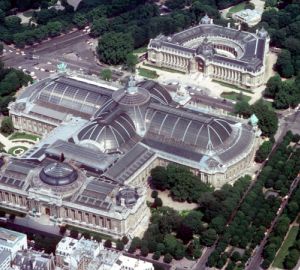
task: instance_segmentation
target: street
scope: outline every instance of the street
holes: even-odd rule
[[[56,72],[57,66],[58,63],[65,62],[71,70],[74,70],[91,75],[94,74],[99,76],[101,69],[107,68],[107,66],[99,64],[94,53],[94,49],[97,41],[90,38],[89,34],[81,30],[77,30],[45,41],[22,50],[17,49],[12,46],[5,46],[5,53],[0,59],[4,62],[7,67],[11,67],[22,70],[29,73],[29,74],[33,72],[38,79],[49,77],[50,73]],[[116,80],[120,79],[127,74],[118,70],[109,68],[112,70],[112,79]]]

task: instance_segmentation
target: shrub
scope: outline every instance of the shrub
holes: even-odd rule
[[[104,247],[109,248],[113,247],[112,246],[112,243],[110,239],[107,239],[104,243]]]
[[[158,197],[158,191],[157,190],[153,190],[151,194],[151,196],[154,200],[155,199]]]
[[[77,239],[78,237],[78,233],[79,235],[78,231],[74,230],[71,230],[70,233],[70,237]]]
[[[152,259],[156,260],[160,260],[159,259],[161,255],[162,254],[158,251],[154,252],[154,253],[152,257]]]
[[[171,255],[171,254],[168,253],[164,256],[163,261],[166,263],[171,263],[173,258]]]
[[[116,249],[122,251],[124,248],[124,243],[120,240],[119,239],[116,243]]]

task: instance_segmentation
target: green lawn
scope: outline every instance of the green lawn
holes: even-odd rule
[[[240,11],[245,9],[246,3],[247,2],[244,2],[240,3],[237,5],[230,8],[227,14],[227,17],[231,17],[232,14]]]
[[[232,84],[216,80],[213,79],[212,81],[221,85],[232,89],[241,91],[251,94],[252,94],[254,93],[250,90],[245,89]]]
[[[142,47],[135,49],[133,52],[133,53],[138,54],[147,52],[147,47]]]
[[[143,66],[147,66],[152,68],[164,71],[172,73],[175,73],[186,74],[185,72],[179,71],[172,69],[164,67],[159,67],[149,64],[144,63]]]
[[[234,100],[235,101],[239,101],[240,95],[240,93],[232,92],[223,92],[222,94],[221,92],[221,97],[225,98],[226,99]],[[251,98],[251,97],[244,95],[242,97],[244,101],[245,101],[249,102]]]
[[[139,75],[147,78],[154,79],[158,78],[158,75],[156,71],[151,70],[143,68],[138,68]]]
[[[298,226],[294,226],[289,230],[288,235],[281,247],[272,265],[274,267],[284,269],[283,262],[288,253],[288,249],[292,246],[297,236],[297,235],[299,228]]]
[[[16,146],[14,147],[13,147],[8,150],[8,154],[15,156],[16,156],[25,152],[28,148],[24,146]]]
[[[10,137],[9,135],[9,140],[21,139],[37,141],[37,140],[41,138],[40,137],[36,135],[26,133],[22,132],[15,132],[17,133],[13,133]]]

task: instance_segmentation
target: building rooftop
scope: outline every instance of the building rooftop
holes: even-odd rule
[[[30,250],[25,250],[23,251],[18,251],[15,258],[12,263],[14,267],[20,267],[17,269],[26,270],[55,270],[55,263],[54,256],[36,251]]]
[[[11,248],[18,242],[24,239],[25,237],[27,240],[27,236],[25,234],[10,230],[0,227],[0,246],[3,247]]]

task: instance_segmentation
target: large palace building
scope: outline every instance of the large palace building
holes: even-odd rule
[[[146,204],[146,195],[147,181],[151,169],[158,165],[165,165],[171,162],[188,166],[205,182],[210,183],[216,187],[232,182],[242,175],[252,162],[257,143],[255,129],[249,125],[228,117],[219,117],[185,108],[174,101],[167,90],[161,85],[152,81],[144,81],[137,84],[132,77],[126,88],[119,88],[78,77],[61,74],[38,82],[25,89],[9,107],[11,116],[16,129],[42,135],[42,140],[18,158],[5,157],[0,172],[0,206],[21,210],[35,216],[46,215],[56,222],[70,224],[96,230],[117,237],[124,235],[136,235],[143,222],[147,222],[150,214]]]
[[[165,36],[161,35],[151,40],[148,46],[148,58],[149,64],[160,67],[164,67],[186,73],[201,73],[206,77],[237,85],[246,88],[254,88],[263,84],[266,65],[266,57],[269,50],[269,38],[268,34],[263,28],[255,33],[255,34],[213,24],[213,21],[207,15],[201,19],[200,24],[171,36]]]

